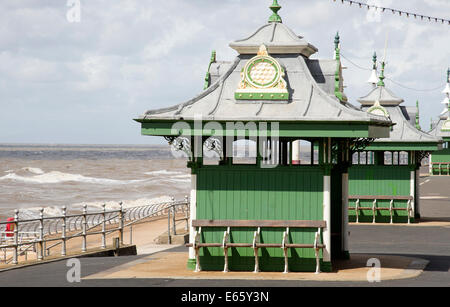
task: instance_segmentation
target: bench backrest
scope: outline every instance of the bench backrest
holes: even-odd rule
[[[192,227],[260,227],[283,228],[289,227],[296,228],[326,228],[326,221],[300,220],[192,220]]]
[[[379,195],[375,196],[359,195],[353,195],[348,197],[350,201],[351,200],[395,200],[413,200],[413,197],[411,196],[395,196]]]

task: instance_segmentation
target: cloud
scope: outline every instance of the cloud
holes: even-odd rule
[[[186,101],[201,92],[211,51],[217,49],[218,59],[231,61],[237,54],[227,45],[232,41],[247,37],[267,21],[271,13],[267,7],[271,4],[258,0],[230,0],[218,1],[204,0],[130,1],[81,0],[81,23],[70,23],[66,18],[67,9],[66,1],[42,0],[17,0],[0,2],[0,131],[0,142],[24,142],[141,143],[148,142],[148,138],[141,137],[138,125],[131,120],[146,110],[168,106]],[[372,21],[365,10],[331,1],[312,1],[282,0],[280,14],[285,24],[319,49],[316,58],[333,58],[333,38],[337,30],[341,33],[342,53],[360,66],[370,67],[373,52],[377,51],[381,60],[387,32],[389,36],[386,74],[391,78],[409,87],[421,89],[434,88],[443,83],[445,71],[450,64],[448,51],[450,47],[449,26],[395,16],[390,13],[381,14],[379,22]],[[427,120],[441,111],[442,95],[439,90],[434,92],[415,92],[390,84],[388,79],[388,84],[397,95],[404,97],[408,105],[414,105],[416,98],[428,106],[421,112]],[[450,10],[450,2],[446,0],[378,1],[382,4],[390,3],[397,8],[439,17]],[[348,68],[344,73],[347,94],[353,103],[371,88],[365,83],[370,72],[357,68],[344,59]],[[63,129],[70,122],[70,133]],[[17,116],[21,121],[27,125],[17,125]]]

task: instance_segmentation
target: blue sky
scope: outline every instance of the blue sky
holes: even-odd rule
[[[162,143],[162,139],[141,136],[139,124],[131,120],[147,110],[177,104],[188,100],[201,92],[211,51],[216,49],[218,60],[233,60],[237,53],[227,46],[232,41],[246,37],[268,21],[270,0],[133,0],[123,1],[101,0],[80,0],[81,8],[80,22],[70,23],[66,15],[70,9],[65,0],[16,0],[0,2],[0,143],[73,143],[96,144],[139,144]],[[441,113],[446,69],[450,66],[450,26],[395,16],[388,11],[378,18],[366,10],[327,0],[280,0],[282,21],[320,50],[312,58],[332,58],[335,32],[340,30],[342,54],[360,66],[371,68],[371,55],[376,51],[382,58],[387,32],[389,37],[386,76],[407,87],[419,89],[438,89],[428,92],[411,91],[386,80],[386,84],[396,95],[405,99],[405,105],[415,105],[416,100],[420,100],[422,127],[428,129],[431,116],[435,118]],[[447,17],[450,10],[450,0],[372,0],[368,2],[438,17]],[[366,82],[371,72],[357,68],[344,59],[343,63],[349,68],[344,71],[345,91],[352,104],[359,105],[355,100],[368,93],[370,87]]]

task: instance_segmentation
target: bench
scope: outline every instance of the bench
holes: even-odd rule
[[[435,163],[431,163],[432,167],[432,175],[436,175],[434,174],[441,175],[450,175],[450,163],[448,162],[433,162]]]
[[[258,248],[282,248],[284,253],[285,266],[284,267],[284,273],[288,273],[288,248],[311,248],[315,250],[316,264],[316,274],[320,273],[320,266],[319,251],[326,246],[321,243],[321,237],[322,229],[326,227],[326,221],[320,221],[286,220],[193,220],[192,225],[195,229],[194,239],[193,243],[186,244],[187,247],[192,247],[195,249],[196,265],[195,272],[201,271],[199,255],[199,249],[203,247],[223,247],[225,260],[224,272],[228,272],[228,248],[237,247],[253,248],[254,252],[255,262],[254,273],[260,272],[259,267]],[[309,244],[301,244],[288,242],[290,228],[316,228],[315,240]],[[209,228],[212,227],[224,227],[227,229],[224,233],[222,242],[210,243],[201,243],[199,240],[202,232],[202,228]],[[252,242],[244,243],[233,243],[229,242],[230,235],[232,228],[244,228],[255,228]],[[279,244],[265,243],[260,243],[261,228],[285,228],[282,238],[282,240]]]
[[[356,223],[359,223],[359,211],[364,210],[372,210],[373,214],[373,219],[372,223],[375,223],[376,213],[378,211],[390,211],[390,223],[393,224],[393,211],[408,211],[408,224],[410,224],[410,219],[412,216],[412,212],[413,210],[411,204],[414,198],[411,196],[383,196],[381,195],[373,196],[353,195],[348,197],[349,200],[356,200],[355,207],[349,207],[348,210],[355,210],[356,218]],[[394,208],[394,200],[402,200],[407,201],[407,208]],[[389,207],[376,207],[377,200],[390,200],[390,204]],[[359,207],[360,200],[373,200],[372,207]]]

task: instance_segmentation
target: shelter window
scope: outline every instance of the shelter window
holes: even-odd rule
[[[252,164],[250,165],[256,164],[257,148],[257,144],[255,141],[247,139],[240,139],[233,142],[233,164]]]

